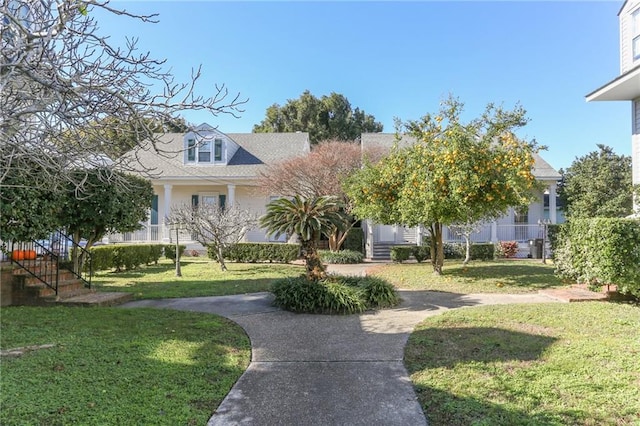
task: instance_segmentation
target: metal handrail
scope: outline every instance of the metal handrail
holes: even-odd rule
[[[58,236],[60,241],[64,241],[65,256],[70,262],[59,263],[59,266],[69,271],[77,278],[83,281],[86,287],[91,288],[92,270],[92,256],[91,252],[78,244],[71,237],[61,230],[58,230],[54,235]],[[77,270],[75,270],[73,260],[73,253],[79,251],[78,259],[80,259]]]
[[[48,287],[54,290],[56,295],[58,294],[59,272],[59,256],[48,248],[41,242],[33,240],[28,242],[19,242],[11,241],[7,250],[5,243],[2,246],[2,251],[7,254],[11,262],[19,266],[30,275],[37,279]],[[57,266],[54,269],[53,265]]]

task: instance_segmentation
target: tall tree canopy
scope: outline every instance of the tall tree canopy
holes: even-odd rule
[[[565,212],[569,218],[614,217],[624,217],[633,213],[632,161],[630,156],[619,155],[615,154],[612,148],[598,143],[598,150],[576,159],[566,171],[561,170],[562,177],[558,190],[558,194],[564,205]]]
[[[42,170],[52,177],[47,183],[53,185],[70,177],[70,166],[97,167],[124,167],[118,161],[108,162],[100,155],[112,142],[113,123],[122,123],[121,130],[135,129],[133,145],[141,149],[140,141],[149,140],[151,148],[161,150],[153,123],[167,123],[186,110],[203,110],[215,115],[222,113],[237,113],[242,102],[237,96],[228,97],[227,89],[223,86],[214,88],[212,97],[199,96],[196,90],[200,69],[193,70],[191,80],[183,83],[177,82],[161,60],[155,59],[148,53],[138,53],[136,38],[125,41],[121,44],[100,32],[95,17],[98,11],[154,23],[155,15],[136,15],[110,5],[109,0],[11,0],[0,3],[1,28],[0,93],[0,142],[3,154],[0,158],[0,190],[10,174],[17,170],[22,161],[37,152],[41,154],[36,158]],[[74,143],[59,143],[62,136]]]
[[[515,129],[526,124],[525,111],[519,107],[511,111],[489,105],[480,117],[467,123],[460,121],[463,105],[458,99],[450,98],[443,102],[437,115],[428,114],[420,120],[407,122],[398,130],[404,130],[407,137],[415,139],[415,143],[407,147],[395,146],[389,155],[377,164],[370,164],[347,179],[347,193],[354,204],[354,212],[361,218],[369,218],[380,224],[426,225],[431,233],[432,264],[436,273],[441,273],[444,259],[442,239],[442,226],[457,223],[470,223],[503,215],[509,207],[526,205],[531,200],[535,181],[532,171],[534,160],[532,154],[537,151],[536,142],[522,142],[512,134]]]
[[[311,143],[315,144],[321,141],[328,140],[354,141],[360,137],[361,133],[372,132],[380,132],[384,129],[381,123],[375,121],[375,117],[357,108],[353,109],[349,101],[344,95],[333,92],[328,96],[324,95],[320,98],[316,97],[307,90],[297,99],[289,99],[286,104],[282,106],[274,104],[266,109],[266,118],[252,128],[254,133],[283,132],[293,132],[300,131],[309,133]]]

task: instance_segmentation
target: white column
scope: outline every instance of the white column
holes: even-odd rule
[[[497,222],[495,221],[494,220],[491,224],[491,242],[496,243],[498,242],[497,229]]]
[[[557,195],[556,190],[557,184],[553,183],[548,186],[549,196],[549,218],[551,223],[553,224],[557,223]]]
[[[162,241],[166,243],[170,241],[170,233],[167,232],[166,219],[169,215],[171,207],[172,185],[168,184],[164,184],[164,207],[162,225],[163,223],[163,236]]]
[[[228,183],[227,188],[227,200],[226,202],[227,206],[232,207],[235,203],[235,190],[236,186]]]

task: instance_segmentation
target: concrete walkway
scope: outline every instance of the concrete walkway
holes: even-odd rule
[[[423,425],[427,423],[403,364],[404,347],[414,326],[427,317],[439,314],[448,309],[493,304],[554,302],[551,298],[541,295],[471,294],[467,295],[424,291],[400,291],[401,305],[393,309],[348,316],[311,315],[286,312],[272,306],[273,296],[269,293],[180,299],[146,300],[127,303],[123,307],[153,307],[212,313],[226,317],[241,325],[251,339],[252,357],[250,365],[218,408],[207,425]]]

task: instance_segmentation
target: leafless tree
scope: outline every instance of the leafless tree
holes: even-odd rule
[[[222,272],[227,270],[223,254],[225,248],[230,247],[241,241],[247,230],[257,225],[257,215],[242,209],[235,205],[225,208],[207,204],[198,206],[184,205],[172,207],[167,223],[182,226],[193,235],[193,238],[205,247],[211,246],[215,253],[217,262],[220,264]]]
[[[269,166],[260,176],[259,184],[262,191],[270,194],[288,197],[299,196],[309,199],[326,196],[337,196],[348,209],[349,203],[347,197],[342,188],[342,180],[355,171],[360,169],[364,159],[374,162],[378,161],[384,153],[381,149],[373,149],[363,152],[359,143],[355,142],[333,141],[325,141],[316,146],[309,154],[288,159]],[[336,227],[329,237],[329,246],[332,251],[337,251],[345,240],[348,232],[355,223],[352,217],[348,216],[348,222],[341,228]]]
[[[193,70],[190,81],[184,83],[176,82],[162,60],[153,59],[149,52],[139,52],[136,38],[128,39],[120,46],[112,39],[100,33],[96,17],[98,11],[120,15],[122,19],[135,19],[152,24],[157,16],[135,14],[111,6],[108,0],[2,0],[0,8],[0,35],[1,51],[0,76],[0,186],[21,158],[32,157],[33,151],[42,154],[37,157],[50,185],[70,179],[69,169],[77,167],[111,166],[121,170],[136,168],[130,158],[136,158],[135,150],[150,149],[163,153],[156,124],[172,122],[182,112],[190,110],[204,110],[215,116],[222,113],[236,115],[245,101],[230,94],[224,85],[215,87],[211,98],[196,94],[196,83],[202,73],[199,67]],[[132,156],[124,158],[108,158],[105,154],[115,131],[137,141]]]

